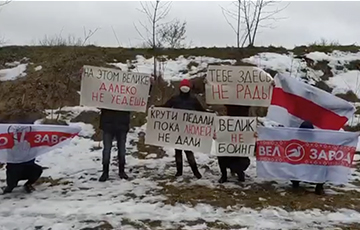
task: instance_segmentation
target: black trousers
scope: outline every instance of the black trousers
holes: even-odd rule
[[[185,150],[186,157],[191,169],[192,169],[193,173],[198,173],[198,170],[196,162],[194,155],[195,154],[191,151],[189,151]],[[184,151],[177,149],[175,149],[175,159],[178,173],[182,173],[183,167],[183,161],[182,152]]]
[[[33,161],[33,162],[22,164],[7,164],[6,175],[7,176],[6,180],[8,188],[12,190],[14,188],[17,186],[19,181],[23,180],[27,180],[26,184],[32,185],[33,184],[39,179],[43,171],[42,166],[38,165]]]

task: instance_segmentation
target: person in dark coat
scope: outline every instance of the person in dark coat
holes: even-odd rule
[[[112,144],[115,137],[117,142],[118,156],[118,174],[121,179],[127,179],[129,178],[125,171],[125,167],[126,161],[125,157],[126,153],[126,146],[127,134],[130,128],[131,113],[128,111],[121,111],[106,109],[101,109],[100,120],[100,128],[103,132],[103,144],[104,146],[102,154],[102,161],[103,169],[102,174],[99,179],[100,182],[105,182],[109,177],[109,171],[111,154]],[[150,80],[150,93],[154,82],[154,77],[155,76],[151,75]],[[82,76],[83,68],[81,68],[80,72],[80,76]]]
[[[246,171],[250,164],[250,158],[248,157],[240,157],[220,156],[222,157],[217,157],[221,173],[221,178],[219,179],[219,183],[222,183],[227,182],[227,168],[229,168],[230,169],[232,174],[237,174],[238,178],[238,181],[243,182],[245,181],[245,175],[244,171]],[[249,115],[250,106],[225,105],[225,106],[227,110],[227,116],[244,117],[250,116]]]
[[[316,183],[315,193],[319,195],[325,194],[324,193],[324,189],[323,187],[324,183],[318,183],[317,185]],[[304,121],[300,126],[299,128],[310,129],[314,129],[314,127],[312,123],[308,121]],[[291,183],[292,183],[292,187],[295,189],[299,188],[300,184],[300,181],[298,181],[292,180]]]
[[[7,163],[6,168],[6,181],[7,185],[4,189],[4,194],[12,192],[14,188],[18,186],[18,182],[22,180],[26,180],[28,181],[24,184],[24,188],[26,192],[30,193],[34,191],[35,190],[33,186],[33,185],[40,177],[43,171],[42,167],[41,166],[36,164],[34,159],[32,160],[27,162],[21,163]]]
[[[180,92],[178,95],[174,96],[165,103],[162,107],[172,108],[177,109],[190,110],[204,112],[206,111],[198,100],[191,92],[191,84],[189,80],[183,79],[180,84],[179,89],[180,87]],[[192,171],[196,178],[200,179],[202,176],[198,170],[193,151],[185,150],[185,152],[187,159]],[[175,176],[178,177],[182,175],[183,171],[183,161],[182,150],[176,148],[175,153],[175,157],[177,172]]]
[[[118,111],[106,109],[101,109],[100,120],[100,128],[103,132],[103,144],[104,146],[102,156],[103,172],[98,181],[102,182],[106,181],[109,177],[109,169],[113,139],[116,138],[117,143],[118,155],[118,174],[121,179],[127,179],[129,178],[125,171],[125,164],[126,144],[127,134],[130,128],[130,111]]]

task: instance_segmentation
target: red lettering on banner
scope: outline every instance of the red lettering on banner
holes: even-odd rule
[[[292,164],[330,165],[336,165],[340,166],[351,167],[355,153],[356,147],[343,146],[317,143],[304,142],[297,140],[292,140],[288,141],[257,141],[257,160],[262,161],[280,162]]]
[[[211,126],[205,126],[190,124],[186,124],[184,133],[185,132],[187,134],[201,136],[206,136],[210,137],[212,136],[211,133],[212,129]]]
[[[228,95],[225,95],[229,92],[228,91],[224,89],[225,84],[220,84],[216,85],[212,85],[212,95],[214,100],[215,98],[222,99],[227,99],[229,98]]]
[[[111,103],[114,104],[119,104],[120,105],[121,104],[120,99],[121,101],[121,96],[119,95],[111,95],[112,97]]]
[[[38,132],[30,132],[26,133],[24,141],[27,141],[30,145],[31,148],[36,147],[48,146],[50,147],[55,145],[69,138],[76,136],[76,134],[67,133],[61,132],[50,132],[40,131]],[[10,134],[3,134],[1,135],[0,136],[0,150],[3,149],[11,149],[14,147],[15,143],[12,135]]]
[[[99,90],[99,91],[103,91],[101,90],[106,91],[107,91],[105,83],[103,83],[105,82],[101,83]]]
[[[137,93],[137,88],[134,86],[121,85],[117,84],[110,83],[107,89],[105,82],[103,82],[100,86],[99,91],[106,91],[112,93],[123,94],[132,95],[136,95]]]
[[[270,99],[271,91],[271,87],[258,85],[255,85],[253,91],[248,84],[238,84],[236,88],[237,95],[237,99],[244,99],[261,100]]]
[[[96,92],[92,92],[92,101],[96,101],[103,102],[103,100],[104,94],[102,93]]]
[[[231,135],[231,142],[234,143],[243,143],[243,140],[242,133],[234,133],[232,134]]]

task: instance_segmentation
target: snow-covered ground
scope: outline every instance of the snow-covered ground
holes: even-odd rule
[[[229,229],[316,229],[320,228],[335,229],[334,225],[350,223],[360,223],[360,214],[346,206],[333,210],[325,207],[331,202],[336,202],[336,196],[349,190],[360,192],[360,188],[352,183],[360,179],[360,173],[354,169],[349,184],[342,187],[334,187],[327,184],[326,191],[327,195],[322,198],[310,193],[304,194],[310,199],[323,199],[325,212],[315,208],[304,210],[290,210],[286,206],[297,200],[286,201],[292,195],[288,182],[277,182],[271,189],[275,196],[284,197],[284,207],[271,206],[271,197],[267,197],[259,190],[254,189],[253,184],[260,186],[266,182],[256,177],[256,161],[252,158],[252,163],[247,171],[248,179],[243,185],[237,185],[234,178],[228,178],[233,181],[222,185],[218,184],[219,175],[217,161],[213,155],[208,154],[196,153],[196,157],[203,179],[195,180],[185,160],[183,178],[175,179],[174,149],[165,149],[166,153],[162,158],[157,152],[145,153],[143,149],[139,149],[135,143],[139,141],[139,134],[147,130],[143,126],[128,134],[127,143],[127,162],[126,169],[130,177],[129,181],[118,179],[115,158],[117,149],[113,149],[114,161],[111,170],[109,182],[101,183],[97,181],[101,173],[101,143],[82,137],[75,137],[68,146],[58,149],[39,157],[40,164],[45,167],[43,177],[51,177],[54,182],[44,183],[37,186],[37,191],[29,195],[24,193],[20,187],[11,194],[0,196],[0,229],[9,230],[22,229],[50,229],[54,230],[73,229],[83,229],[103,223],[111,224],[114,229],[183,229],[216,229],[213,224],[216,223],[229,226]],[[223,191],[222,195],[234,196],[238,193],[250,198],[254,195],[261,204],[256,207],[249,207],[243,204],[243,200],[237,200],[225,207],[210,203],[205,200],[183,202],[180,194],[171,194],[166,189],[167,185],[188,190],[188,194],[196,193],[196,188],[201,188],[210,193],[216,190]],[[83,136],[90,136],[93,132],[88,125],[81,124]],[[5,169],[0,169],[0,181],[5,182]],[[170,196],[180,197],[173,203],[169,203]],[[78,114],[79,108],[74,108],[74,114]],[[313,192],[313,188],[307,186],[307,190]],[[147,153],[147,157],[136,157]],[[219,201],[228,197],[217,197]],[[351,196],[356,200],[360,197]],[[265,204],[270,201],[270,205]]]
[[[191,56],[187,58],[180,56],[174,60],[164,57],[164,61],[160,63],[161,72],[165,80],[180,80],[184,78],[188,78],[197,76],[196,74],[205,70],[209,64],[214,63],[218,63],[235,64],[236,60],[229,59],[227,60],[210,57],[202,56]],[[126,71],[130,68],[134,68],[135,71],[149,74],[153,73],[153,67],[154,59],[152,58],[147,59],[140,55],[136,55],[136,60],[129,61],[126,63],[108,63],[111,65],[118,67],[124,71]]]

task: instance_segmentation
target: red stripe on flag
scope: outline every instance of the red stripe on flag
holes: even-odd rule
[[[272,98],[271,105],[274,105],[285,108],[289,113],[305,121],[309,121],[313,123],[313,125],[323,129],[338,130],[343,127],[346,122],[347,122],[348,118],[341,116],[337,114],[332,111],[318,105],[311,101],[299,96],[285,92],[280,88],[277,87],[273,89],[273,94]]]
[[[51,147],[60,143],[68,139],[75,137],[77,133],[72,134],[72,133],[59,132],[43,131],[38,131],[36,132],[29,132],[25,134],[25,137],[23,141],[25,141],[29,143],[31,148],[38,147],[48,146]],[[10,134],[6,133],[4,134],[0,134],[0,150],[5,149],[11,149],[14,147],[15,143],[13,136]],[[17,141],[21,142],[23,140],[17,140]]]

